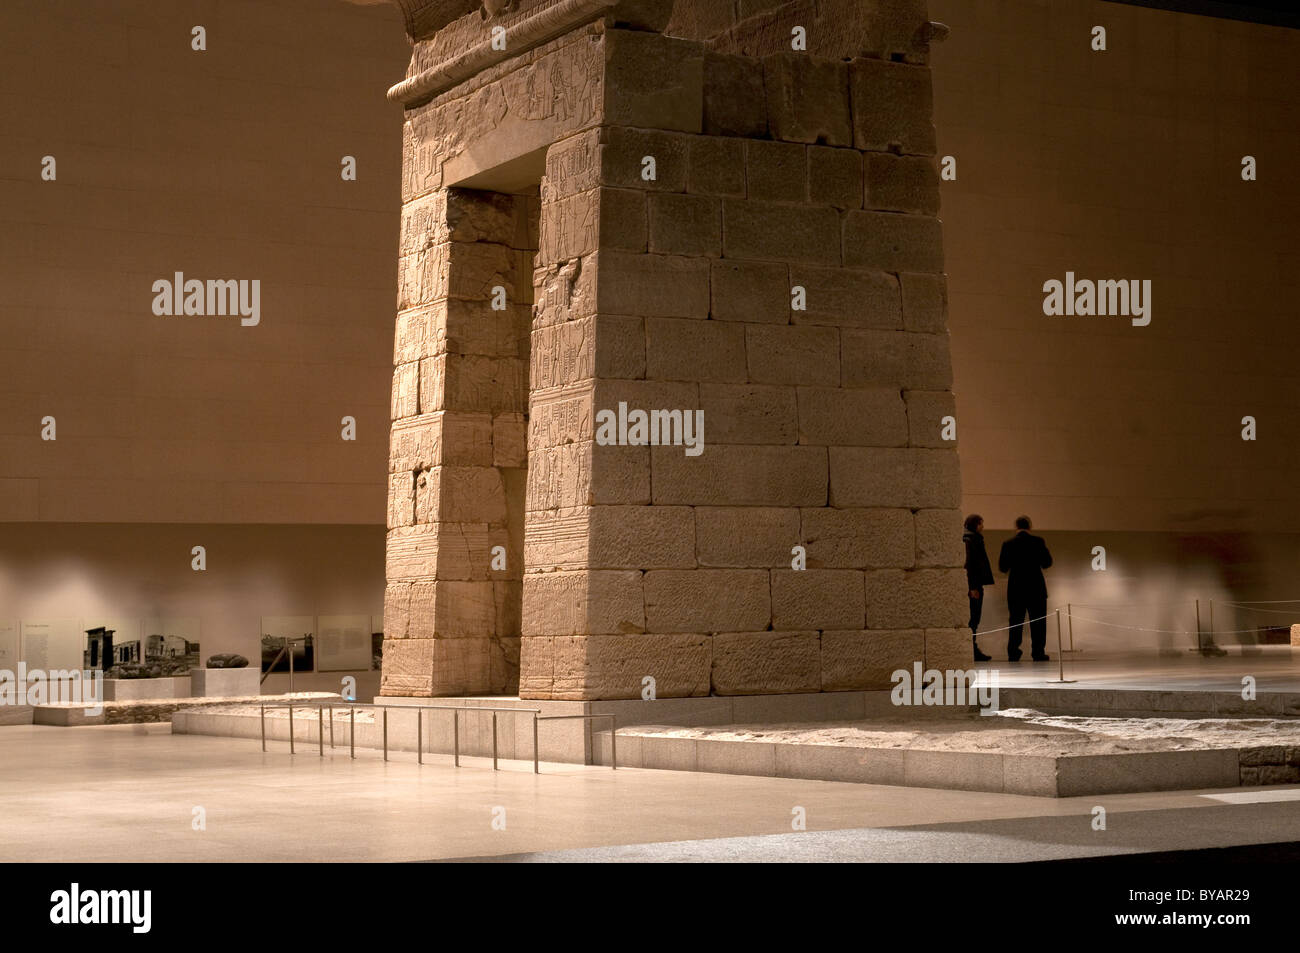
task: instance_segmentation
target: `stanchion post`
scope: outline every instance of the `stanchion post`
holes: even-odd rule
[[[382,732],[383,742],[383,759],[386,763],[388,759],[388,709],[386,707],[382,709],[383,714],[382,716],[383,728]]]
[[[494,770],[498,770],[497,735],[497,711],[492,711],[492,738],[493,760],[493,766]]]
[[[324,721],[323,717],[324,709],[324,705],[318,705],[318,738],[319,756],[323,758],[324,754]]]
[[[351,713],[350,734],[349,745],[350,743],[350,757],[355,760],[355,712],[356,710],[355,705],[350,708]]]
[[[329,707],[330,720],[329,718],[330,738],[330,745],[332,751],[335,745],[333,709],[332,703]]]
[[[1201,629],[1201,625],[1199,607],[1199,597],[1195,602],[1196,633],[1197,637],[1197,647],[1198,651],[1202,649]]]
[[[423,744],[422,740],[423,718],[423,710],[417,708],[417,763],[422,765]]]
[[[1070,651],[1074,653],[1075,649],[1073,643],[1072,605],[1073,604],[1067,603],[1067,620],[1069,636],[1069,643],[1071,647]]]
[[[459,734],[458,730],[459,718],[459,708],[453,708],[453,725],[454,747],[454,765],[459,767]]]
[[[293,707],[292,701],[289,704],[289,737],[291,754],[295,753],[294,740]]]
[[[263,703],[260,707],[261,734],[262,752],[266,752],[265,720],[265,706]]]
[[[1058,607],[1055,611],[1057,622],[1058,652],[1058,670],[1059,676],[1057,680],[1049,680],[1058,683],[1072,683],[1076,680],[1067,680],[1064,676],[1064,660],[1062,640],[1062,635],[1060,619],[1060,611]]]
[[[539,736],[538,727],[538,712],[533,712],[533,736],[534,758],[534,768],[535,774],[539,774],[539,761],[538,740]]]

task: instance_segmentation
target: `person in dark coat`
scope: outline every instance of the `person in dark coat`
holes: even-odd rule
[[[980,650],[977,640],[977,633],[982,614],[983,588],[995,583],[982,532],[984,524],[982,517],[975,513],[965,518],[963,539],[966,551],[965,568],[967,577],[970,612],[969,626],[971,630],[975,661],[988,661],[992,658]]]
[[[1034,661],[1047,661],[1050,657],[1046,653],[1046,609],[1047,591],[1043,571],[1052,565],[1052,558],[1043,539],[1028,533],[1032,525],[1028,516],[1019,516],[1015,522],[1017,534],[1003,543],[999,558],[999,570],[1008,574],[1007,595],[1009,612],[1008,655],[1010,662],[1018,661],[1021,656],[1022,626],[1026,613],[1030,618],[1031,656]]]

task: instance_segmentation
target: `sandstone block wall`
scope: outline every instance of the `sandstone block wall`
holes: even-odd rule
[[[528,330],[537,199],[451,188],[414,196],[403,207],[390,452],[384,660],[381,690],[387,694],[441,695],[512,690],[517,685],[526,453],[524,436],[528,396]]]
[[[650,677],[657,697],[886,688],[890,672],[919,660],[943,668],[968,664],[956,448],[939,434],[952,405],[941,234],[923,10],[913,3],[866,4],[846,32],[807,4],[774,5],[684,38],[657,33],[672,6],[647,2],[575,27],[408,109],[407,204],[403,243],[403,309],[429,299],[435,315],[458,308],[463,336],[502,344],[500,321],[481,310],[486,286],[503,283],[515,308],[532,301],[527,374],[518,373],[522,350],[484,353],[457,378],[440,350],[404,362],[400,317],[394,393],[394,442],[430,450],[394,464],[384,691],[411,695],[496,689],[504,608],[519,585],[519,693],[527,698],[637,698]],[[597,441],[597,415],[620,408],[703,413],[703,450]],[[496,458],[498,418],[516,426],[525,394],[527,413],[521,573],[497,580],[487,571],[489,547],[517,525],[503,487],[521,461]],[[458,192],[449,175],[481,184],[485,162],[524,163],[545,140],[534,261],[528,262],[526,199]],[[809,52],[789,51],[789,17],[817,34]],[[445,223],[426,237],[415,224],[424,205]],[[540,2],[505,16],[511,24],[556,7]]]

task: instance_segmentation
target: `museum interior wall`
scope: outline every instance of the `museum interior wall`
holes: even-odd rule
[[[91,4],[11,0],[0,6],[0,49],[8,66],[0,100],[0,289],[0,619],[199,618],[203,652],[257,653],[258,618],[382,614],[396,267],[401,221],[402,108],[382,97],[411,57],[398,9],[390,4],[304,0],[148,5],[121,0]],[[1087,0],[930,0],[930,16],[953,29],[932,55],[937,156],[956,158],[957,179],[940,184],[963,510],[984,513],[993,543],[1026,511],[1057,550],[1052,599],[1119,603],[1138,590],[1185,602],[1195,597],[1294,598],[1300,550],[1300,508],[1295,505],[1299,253],[1293,240],[1300,158],[1281,148],[1300,116],[1295,31]],[[1042,283],[1070,271],[1081,277],[1152,280],[1152,323],[1136,328],[1123,317],[1045,317]],[[243,327],[237,317],[154,316],[152,282],[178,273],[197,278],[260,278],[260,323]],[[1086,43],[1093,24],[1107,25],[1109,49],[1097,54]],[[1089,572],[1092,546],[1108,547],[1109,574]],[[208,545],[208,569],[192,571],[190,547]],[[190,28],[205,23],[208,50],[190,50]],[[1241,181],[1242,156],[1258,158],[1259,181]],[[1258,418],[1258,440],[1240,439],[1244,415]],[[340,178],[343,156],[357,158],[356,181]],[[44,416],[56,418],[57,440],[41,440]],[[356,418],[356,440],[341,439],[342,417]],[[57,179],[40,178],[45,155],[57,159]]]
[[[957,157],[957,177],[942,190],[964,506],[1001,528],[1028,511],[1041,529],[1132,530],[1175,533],[1300,532],[1295,474],[1300,463],[1300,416],[1294,412],[1300,376],[1300,252],[1294,237],[1300,206],[1300,157],[1289,146],[1300,112],[1294,68],[1300,45],[1296,30],[1103,2],[1022,0],[930,0],[931,15],[953,29],[934,57],[935,119],[942,154]],[[1069,272],[1088,279],[1150,279],[1152,290],[1151,324],[1137,328],[1121,317],[1046,317],[1042,310],[1044,281]],[[1094,24],[1107,27],[1107,50],[1094,53],[1088,40]],[[1257,158],[1258,181],[1242,181],[1242,156]],[[1242,417],[1258,421],[1258,440],[1242,441]]]

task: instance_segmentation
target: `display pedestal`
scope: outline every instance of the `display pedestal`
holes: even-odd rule
[[[260,695],[261,669],[250,666],[243,668],[200,668],[191,670],[191,695],[195,697],[243,697]]]

